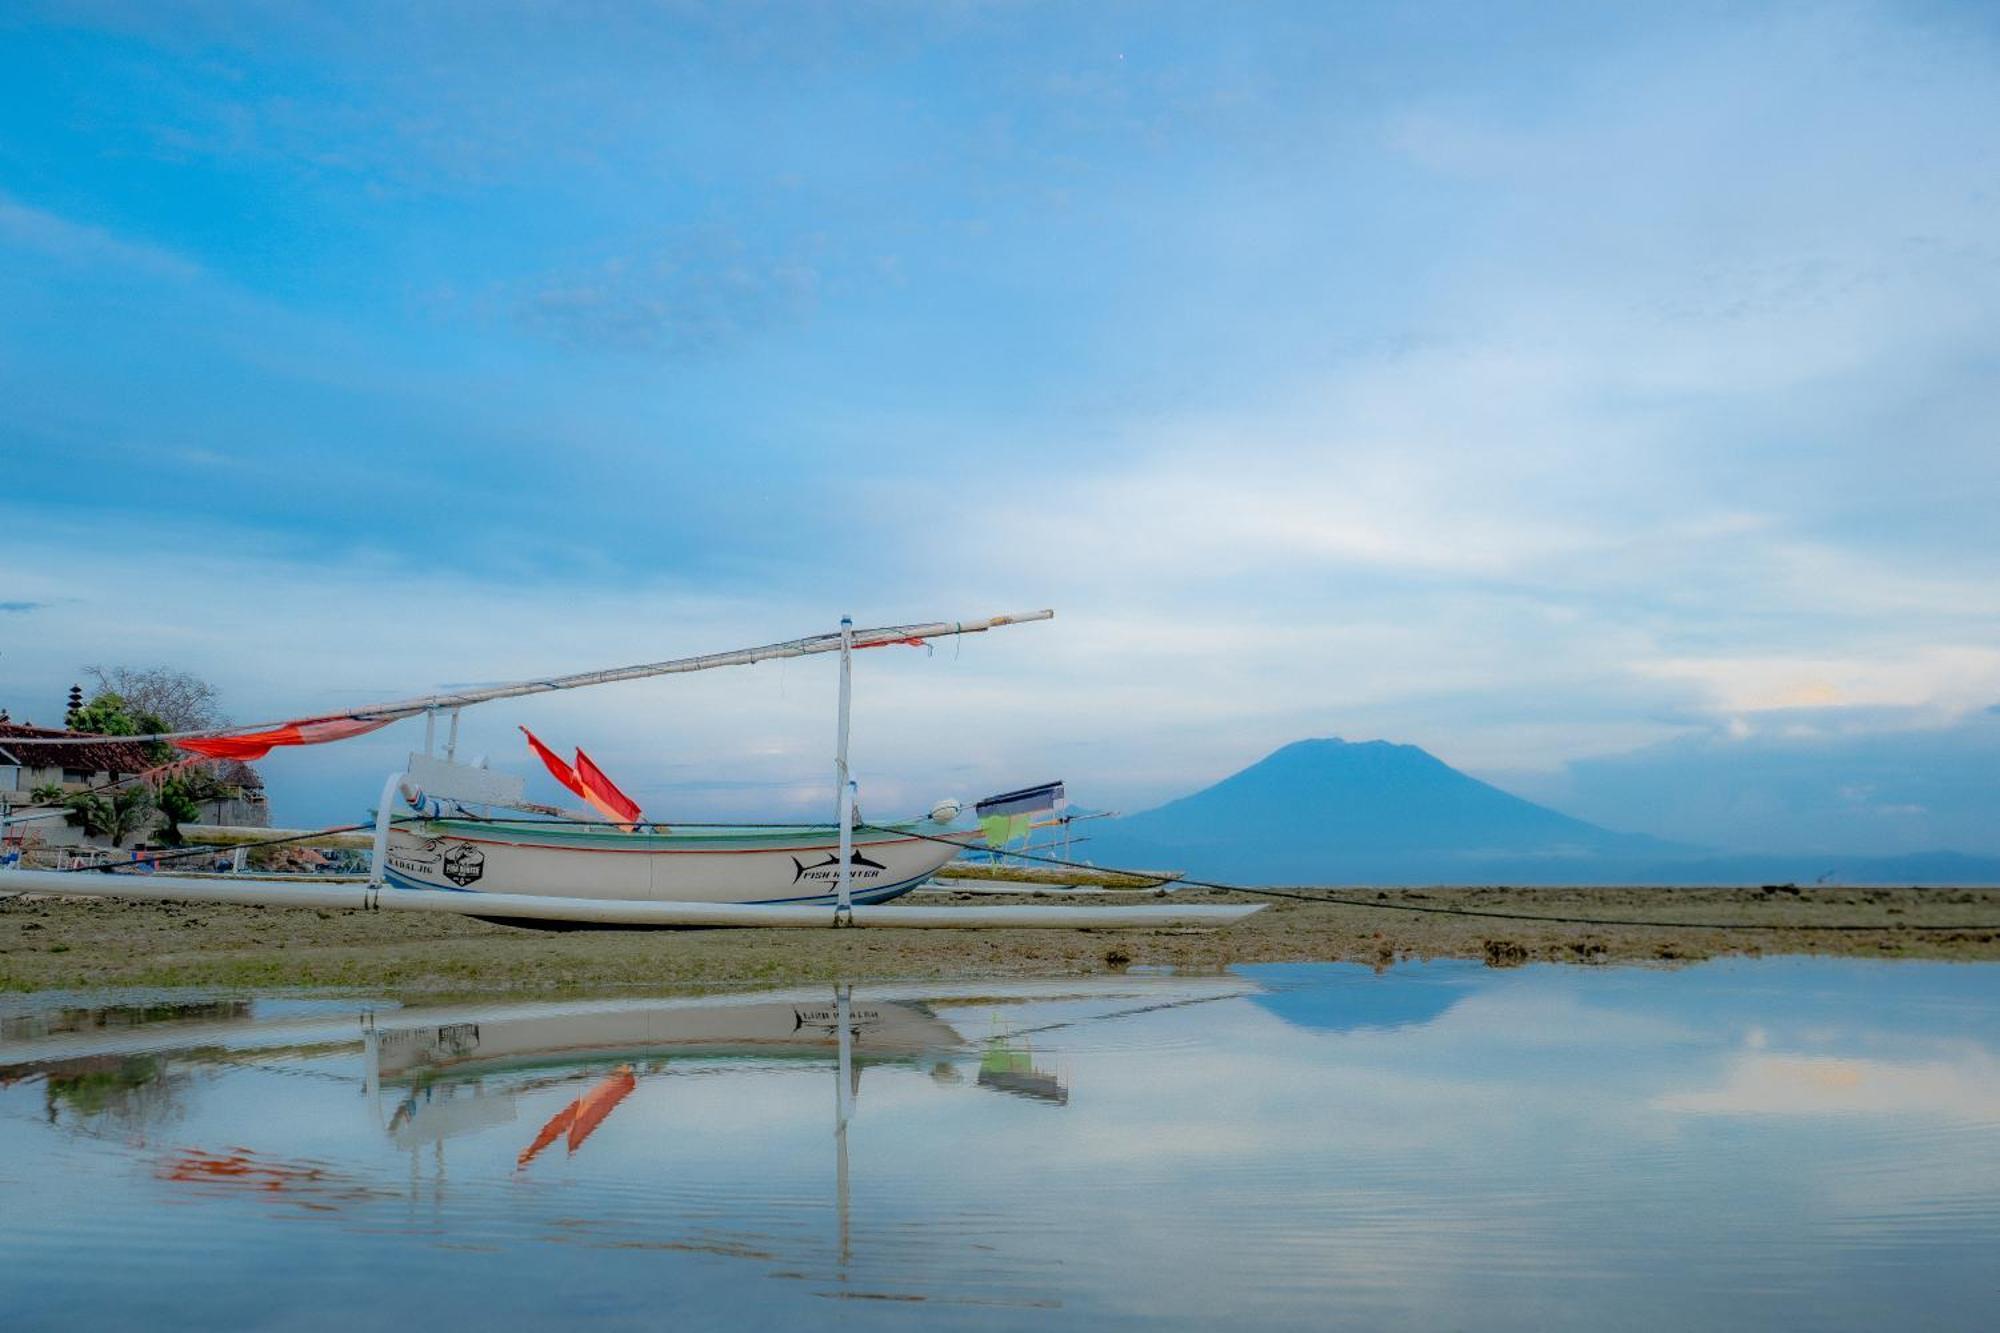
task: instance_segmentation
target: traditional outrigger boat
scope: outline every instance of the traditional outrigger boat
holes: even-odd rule
[[[427,696],[242,730],[174,733],[125,739],[167,741],[197,756],[258,759],[275,747],[336,742],[421,714],[426,720],[424,749],[385,781],[377,808],[369,879],[365,885],[248,884],[223,878],[180,877],[154,882],[21,870],[4,872],[7,887],[55,893],[282,905],[432,911],[528,922],[646,925],[816,925],[857,923],[924,881],[981,836],[977,830],[957,828],[958,802],[940,801],[926,819],[859,825],[849,751],[852,658],[857,650],[970,634],[1053,617],[1042,612],[857,630],[844,618],[839,631],[748,649]],[[840,654],[834,823],[677,828],[630,818],[592,820],[526,802],[523,778],[456,761],[459,712],[476,704],[549,692],[824,653]],[[1072,906],[898,907],[881,922],[903,926],[1112,926],[1228,923],[1259,909],[1257,904],[1099,907]],[[439,720],[447,725],[440,754]]]
[[[401,889],[585,896],[602,900],[833,906],[839,896],[842,865],[840,830],[832,824],[774,828],[751,826],[627,833],[617,827],[558,820],[524,821],[443,818],[391,825],[385,865],[386,882]],[[978,835],[951,830],[949,822],[925,821],[854,831],[845,864],[852,904],[885,903],[922,883]]]

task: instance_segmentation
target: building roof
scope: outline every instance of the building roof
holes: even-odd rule
[[[59,767],[65,770],[95,773],[99,771],[122,775],[135,774],[157,766],[150,757],[145,743],[10,723],[0,723],[0,755],[5,755],[5,761],[29,768]],[[8,747],[7,740],[21,737],[48,738],[75,738],[61,743]]]

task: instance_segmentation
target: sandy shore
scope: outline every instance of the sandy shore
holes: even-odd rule
[[[1143,965],[1207,971],[1247,961],[1349,961],[1380,965],[1408,959],[1467,958],[1502,967],[1530,962],[1667,964],[1728,954],[1835,954],[1866,957],[2000,960],[2000,889],[1464,889],[1325,890],[1345,902],[1282,900],[1238,926],[1219,931],[757,930],[539,932],[429,915],[43,898],[0,899],[0,989],[19,991],[111,987],[333,988],[394,995],[575,991],[630,987],[655,990],[818,981],[1081,975]],[[1584,924],[1442,914],[1436,908],[1649,922],[1741,923],[1758,929],[1724,929],[1714,925]],[[1189,901],[1242,901],[1235,894],[1186,894]]]

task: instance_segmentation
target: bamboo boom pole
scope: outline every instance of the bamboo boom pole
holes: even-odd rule
[[[427,696],[333,714],[310,721],[410,716],[429,709],[442,709],[534,694],[797,657],[842,650],[844,633],[833,632],[754,648],[520,682],[478,690]],[[1010,625],[1053,619],[1053,610],[1043,610],[969,621],[953,621],[852,631],[852,648],[863,648],[982,632]]]
[[[637,665],[522,681],[481,689],[429,695],[297,719],[114,738],[122,742],[184,739],[249,732],[292,724],[355,720],[394,720],[427,712],[522,696],[839,651],[843,649],[844,633],[832,632],[764,646]],[[852,631],[851,648],[858,649],[983,632],[1005,626],[1053,619],[1054,611],[1047,609],[964,621],[944,621]],[[77,736],[7,738],[6,747],[42,744],[75,744]]]

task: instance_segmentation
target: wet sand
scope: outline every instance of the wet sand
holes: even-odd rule
[[[662,990],[819,982],[1088,975],[1138,966],[1204,971],[1250,962],[1349,961],[1378,965],[1413,959],[1464,958],[1504,967],[1534,962],[1671,964],[1730,954],[1817,954],[2000,961],[2000,889],[1768,889],[1490,888],[1305,890],[1345,902],[1280,900],[1243,923],[1223,930],[853,930],[749,929],[543,932],[432,915],[23,897],[0,901],[0,990],[178,987],[341,990],[400,995],[592,991],[626,987]],[[1438,914],[1434,908],[1647,922],[1741,923],[1755,930],[1709,925],[1591,924]],[[1245,901],[1238,894],[1176,894],[1177,901]],[[1012,899],[959,894],[959,900],[989,904]],[[920,903],[952,902],[954,895],[926,894]]]

